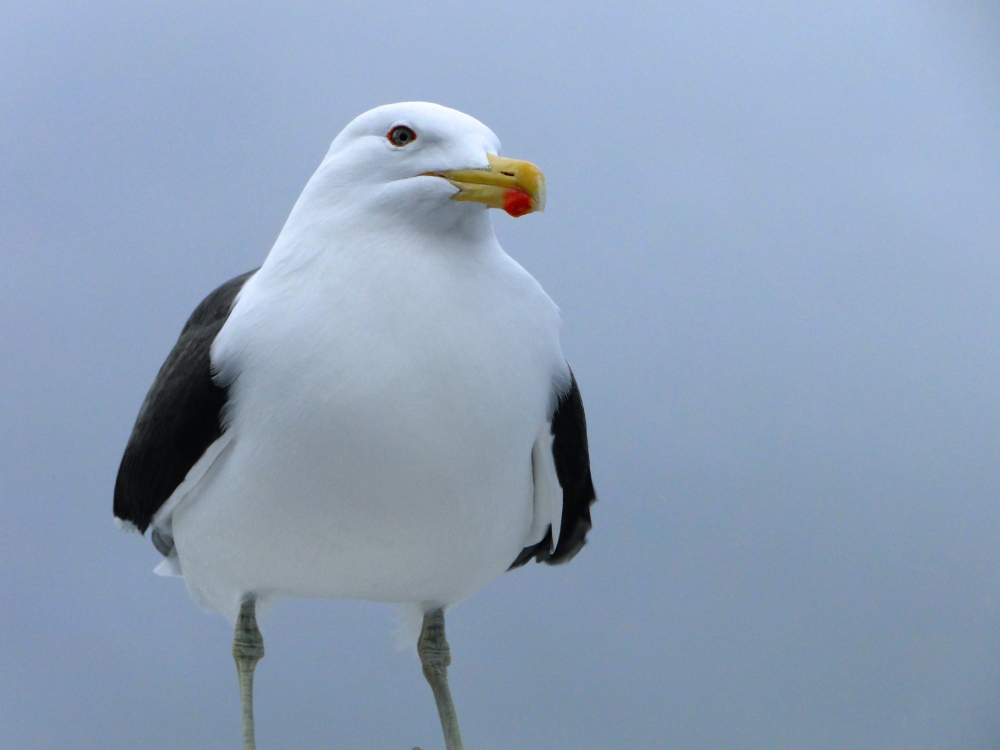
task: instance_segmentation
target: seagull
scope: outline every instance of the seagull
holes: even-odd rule
[[[503,157],[497,135],[470,115],[435,104],[412,102],[381,106],[362,114],[344,128],[307,184],[262,266],[220,285],[195,308],[144,399],[120,465],[114,492],[114,516],[120,528],[147,532],[164,559],[155,572],[182,577],[195,602],[226,617],[235,627],[233,650],[240,688],[244,750],[255,749],[252,696],[254,667],[265,652],[256,619],[256,603],[291,597],[354,599],[410,605],[423,617],[416,650],[436,701],[447,750],[464,748],[446,674],[451,659],[444,629],[444,612],[505,572],[534,560],[551,564],[567,562],[585,545],[595,493],[591,476],[584,410],[577,383],[560,347],[558,309],[536,280],[500,248],[488,210],[497,207],[516,217],[544,210],[544,174],[532,163]]]

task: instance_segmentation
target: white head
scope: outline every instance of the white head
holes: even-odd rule
[[[543,209],[545,194],[542,172],[527,162],[500,158],[500,142],[492,131],[477,120],[461,112],[435,104],[412,102],[381,106],[363,114],[348,124],[333,142],[325,158],[306,187],[289,221],[300,213],[299,220],[336,224],[421,227],[434,230],[448,230],[459,224],[489,224],[485,209],[491,207],[503,208],[515,216]]]

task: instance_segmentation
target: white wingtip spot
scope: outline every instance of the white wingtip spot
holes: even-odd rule
[[[119,531],[139,533],[138,528],[131,522],[114,516],[114,522],[116,527]]]

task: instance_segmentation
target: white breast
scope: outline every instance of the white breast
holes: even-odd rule
[[[558,312],[538,284],[492,240],[474,245],[431,242],[414,247],[387,240],[316,255],[296,268],[275,255],[248,283],[213,348],[213,362],[231,382],[229,410],[231,444],[193,492],[173,511],[173,532],[184,576],[194,596],[204,605],[232,616],[242,595],[356,598],[393,602],[455,603],[505,571],[525,544],[533,525],[532,447],[552,405],[553,382],[567,376],[558,340]]]

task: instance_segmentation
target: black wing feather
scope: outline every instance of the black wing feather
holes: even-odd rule
[[[232,279],[216,289],[199,304],[186,323],[177,342],[162,366],[142,405],[119,468],[114,493],[114,516],[133,524],[144,534],[153,517],[209,446],[223,434],[220,417],[227,400],[227,391],[213,381],[210,359],[210,346],[228,318],[237,295],[255,270]]]
[[[590,507],[597,499],[591,477],[585,415],[582,399],[575,379],[571,372],[571,388],[560,397],[552,419],[551,431],[553,436],[552,450],[558,481],[563,490],[563,505],[559,543],[555,550],[551,550],[552,537],[551,526],[544,539],[537,544],[524,548],[512,565],[511,569],[524,565],[533,557],[539,562],[558,564],[570,561],[586,543],[586,535],[592,527]]]

